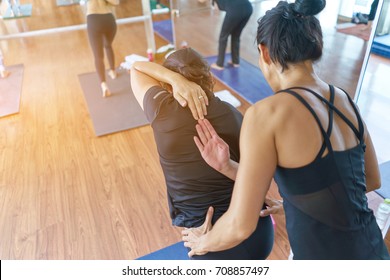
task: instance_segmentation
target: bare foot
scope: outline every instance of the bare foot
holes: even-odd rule
[[[117,75],[116,71],[114,70],[109,70],[108,75],[109,75],[111,79],[116,79]]]
[[[3,78],[7,78],[10,74],[10,72],[5,70],[4,71],[0,71],[0,77]]]
[[[234,67],[238,68],[240,65],[239,64],[235,64],[231,61],[229,61],[228,64]]]
[[[213,63],[213,65],[212,63],[210,67],[214,69],[219,70],[219,71],[224,70],[224,67],[219,66],[215,63]]]
[[[111,94],[106,83],[104,82],[101,83],[102,95],[103,97],[107,97],[111,95]]]

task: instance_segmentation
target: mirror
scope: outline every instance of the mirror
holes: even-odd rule
[[[390,116],[385,108],[390,108],[390,95],[383,90],[389,88],[385,84],[390,74],[390,59],[370,53],[373,40],[388,30],[390,25],[389,0],[380,0],[371,28],[366,28],[366,23],[353,21],[359,16],[363,21],[365,16],[369,14],[373,0],[333,0],[327,2],[326,8],[318,16],[323,30],[324,44],[323,58],[315,65],[317,74],[327,82],[338,86],[345,90],[357,101],[363,116],[370,130],[377,151],[379,163],[390,159],[390,151],[386,146],[390,137],[390,125],[384,128],[382,124],[390,123]],[[216,55],[217,51],[219,34],[225,13],[213,8],[210,0],[203,1],[171,0],[175,9],[179,11],[178,15],[172,17],[175,27],[174,31],[176,38],[176,47],[180,47],[181,42],[185,42],[206,57]],[[253,7],[253,13],[241,36],[240,57],[246,60],[257,67],[258,57],[255,40],[257,25],[257,19],[280,1],[278,0],[251,0]],[[355,26],[355,30],[342,30],[342,29]],[[378,21],[380,15],[384,18]]]
[[[359,78],[365,55],[367,46],[367,41],[355,35],[349,35],[338,31],[337,27],[343,20],[351,22],[353,15],[357,11],[364,13],[369,10],[370,0],[353,0],[343,1],[339,0],[337,1],[327,1],[326,7],[318,16],[323,29],[324,41],[324,50],[322,59],[315,65],[317,73],[327,82],[341,87],[354,96],[358,85]],[[181,42],[185,42],[206,57],[216,55],[218,46],[218,39],[225,12],[219,10],[211,5],[212,0],[194,0],[190,1],[182,0],[171,0],[175,9],[179,10],[179,15],[172,18],[175,27],[174,31],[176,38],[176,47],[180,47]],[[253,8],[253,13],[249,21],[243,31],[241,36],[240,57],[244,59],[257,67],[258,59],[258,53],[255,41],[257,25],[257,20],[268,10],[275,6],[280,0],[251,0]],[[364,8],[360,7],[363,4],[357,2],[366,2]],[[231,52],[228,42],[227,53]],[[349,18],[343,15],[349,12]]]
[[[75,26],[86,23],[85,10],[85,5],[80,5],[87,0],[64,0],[46,1],[42,4],[38,1],[29,0],[21,2],[25,3],[29,2],[31,6],[31,16],[18,17],[14,18],[7,18],[7,11],[9,8],[9,1],[12,5],[15,0],[2,0],[0,6],[0,18],[3,18],[0,22],[0,40],[3,38],[9,38],[13,35],[24,33],[51,29]],[[122,0],[119,5],[115,10],[116,19],[123,19],[141,16],[143,15],[142,0],[136,0],[126,1]]]
[[[390,0],[379,1],[377,15],[372,26],[373,32],[366,55],[359,81],[359,85],[355,99],[358,105],[369,130],[376,150],[379,164],[390,160],[390,151],[388,147],[390,136],[390,117],[389,113],[390,103],[390,94],[387,90],[389,86],[388,78],[390,75],[390,16]]]

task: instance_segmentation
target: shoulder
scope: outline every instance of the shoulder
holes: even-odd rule
[[[292,102],[293,98],[287,94],[283,93],[279,93],[266,98],[256,103],[247,110],[245,114],[245,118],[249,117],[250,118],[257,122],[265,122],[274,125],[279,122],[283,121],[284,119],[288,117],[294,107],[294,102]]]

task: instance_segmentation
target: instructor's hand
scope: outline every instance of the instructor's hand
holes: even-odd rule
[[[189,257],[192,257],[194,255],[203,255],[209,252],[204,246],[205,233],[209,232],[212,228],[212,223],[211,225],[212,218],[214,211],[213,207],[209,207],[206,217],[205,221],[202,226],[195,228],[187,228],[182,231],[182,238],[185,247],[191,248],[191,250],[188,254]]]

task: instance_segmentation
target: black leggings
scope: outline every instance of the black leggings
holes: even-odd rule
[[[219,38],[218,54],[218,58],[216,64],[221,67],[225,66],[224,65],[224,61],[227,44],[229,36],[231,36],[231,53],[232,63],[239,64],[240,60],[239,49],[240,51],[240,37],[243,30],[249,20],[253,10],[251,3],[249,1],[245,1],[240,5],[235,5],[227,4],[225,17],[222,26]]]
[[[109,63],[110,69],[115,70],[115,60],[114,53],[112,47],[112,43],[114,39],[117,29],[117,27],[114,15],[111,12],[106,14],[91,14],[87,16],[87,24],[88,36],[89,40],[94,56],[96,70],[98,74],[100,81],[103,82],[105,81],[104,51],[105,50],[107,58]]]
[[[262,218],[259,218],[256,230],[254,232],[250,237],[235,247],[227,250],[216,252],[210,252],[204,255],[196,255],[191,258],[194,260],[265,260],[269,255],[271,253],[274,241],[274,230],[272,220],[270,216]]]
[[[369,21],[373,21],[375,18],[376,13],[378,5],[379,0],[374,0],[371,5],[370,12],[368,18]]]

